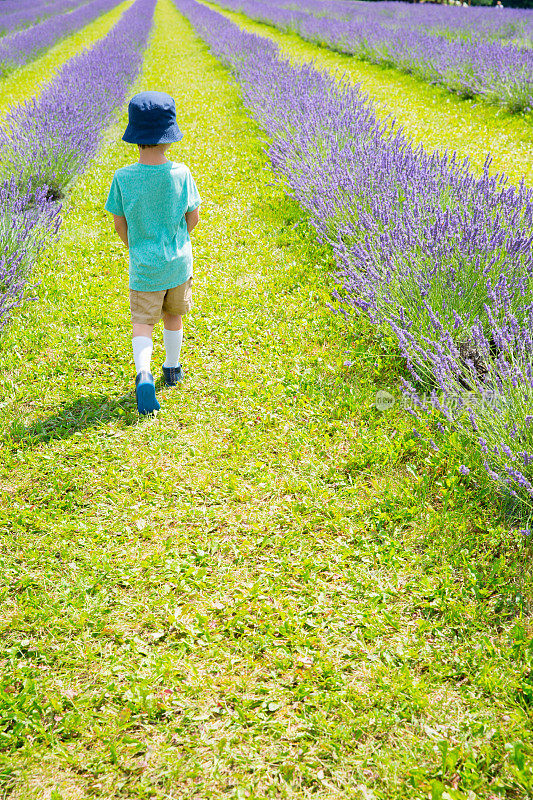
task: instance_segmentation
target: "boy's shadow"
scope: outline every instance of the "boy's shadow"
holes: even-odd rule
[[[27,426],[22,425],[15,422],[6,437],[13,448],[17,448],[21,445],[33,446],[59,439],[66,439],[82,431],[92,428],[103,427],[112,421],[120,421],[124,427],[138,423],[140,419],[137,410],[134,394],[130,393],[121,396],[93,395],[78,398],[73,403],[63,403],[55,414],[44,419],[38,420]]]

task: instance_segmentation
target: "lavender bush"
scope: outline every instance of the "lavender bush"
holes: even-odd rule
[[[51,17],[57,14],[62,14],[88,2],[88,0],[51,0],[45,3],[36,2],[36,0],[31,0],[31,2],[23,2],[12,4],[2,3],[0,10],[0,36],[4,36],[18,29],[37,24],[41,20]]]
[[[383,0],[377,4],[360,0],[356,2],[349,0],[307,0],[297,3],[286,0],[272,0],[271,6],[327,18],[363,22],[371,18],[381,27],[391,30],[410,29],[418,30],[427,34],[445,38],[467,41],[497,41],[508,42],[531,48],[533,33],[533,11],[528,9],[469,7],[457,7],[440,4],[414,4],[392,0]]]
[[[21,193],[17,179],[13,176],[0,184],[0,283],[0,332],[6,324],[12,311],[28,296],[28,281],[31,265],[43,247],[51,243],[57,234],[60,221],[60,206],[49,199],[45,187],[36,190],[29,186]]]
[[[102,130],[117,107],[123,103],[128,86],[138,73],[151,24],[156,0],[136,0],[106,37],[68,61],[39,97],[20,105],[10,112],[0,130],[0,150],[3,169],[22,177],[23,183],[34,180],[33,165],[38,164],[40,183],[46,184],[51,195],[59,198],[72,177],[80,171],[95,154],[99,145]]]
[[[36,58],[39,54],[53,45],[60,39],[88,24],[99,16],[115,7],[122,0],[92,0],[72,11],[51,17],[30,28],[26,29],[0,40],[0,75],[5,74]]]
[[[307,209],[319,236],[332,246],[338,267],[336,296],[349,319],[353,308],[365,312],[373,322],[394,332],[416,383],[433,390],[434,408],[445,415],[447,398],[462,395],[465,408],[472,393],[494,395],[508,410],[509,418],[502,417],[500,433],[494,432],[493,413],[472,411],[460,414],[455,424],[471,426],[468,441],[476,446],[464,460],[482,457],[488,474],[526,502],[524,479],[533,481],[533,474],[528,473],[530,449],[524,448],[531,420],[526,413],[531,397],[531,338],[524,338],[533,321],[532,262],[533,226],[533,195],[525,186],[511,187],[504,176],[489,176],[489,160],[482,178],[476,178],[452,156],[426,152],[421,146],[414,146],[394,124],[379,122],[369,101],[359,90],[307,65],[295,66],[281,57],[272,42],[247,33],[195,0],[174,0],[216,54],[231,67],[241,85],[245,102],[270,136],[269,155],[276,171],[286,180],[295,198]],[[509,469],[497,460],[503,452]],[[516,403],[523,398],[520,414]]]
[[[501,486],[515,513],[530,519],[533,514],[533,310],[530,306],[520,320],[509,312],[500,324],[493,319],[488,335],[477,322],[470,329],[471,351],[467,354],[458,347],[451,336],[436,325],[432,336],[417,341],[408,330],[398,330],[400,348],[409,357],[415,350],[419,352],[437,385],[430,398],[421,394],[418,386],[404,380],[404,390],[411,400],[411,411],[416,417],[421,414],[434,416],[437,410],[438,427],[442,433],[458,433],[467,459],[481,461],[490,479]],[[460,469],[467,475],[471,468],[465,463]]]
[[[317,16],[311,12],[316,9],[316,0],[307,0],[295,10],[280,3],[257,0],[216,0],[224,8],[242,12],[254,19],[274,25],[282,30],[295,31],[305,39],[374,63],[397,67],[431,83],[439,83],[464,97],[478,96],[489,102],[499,104],[512,112],[533,110],[533,52],[529,48],[532,36],[532,13],[512,11],[513,23],[505,24],[503,19],[509,19],[508,10],[472,9],[472,13],[478,21],[488,15],[492,25],[476,26],[472,21],[466,26],[464,16],[469,9],[447,7],[444,12],[402,3],[353,3],[354,12],[349,12],[346,2],[339,3],[339,14]],[[521,13],[526,21],[520,26],[514,22]],[[461,24],[453,25],[454,14]],[[328,7],[334,10],[338,4],[332,3]],[[384,5],[390,10],[388,17]],[[514,36],[514,44],[508,40]]]

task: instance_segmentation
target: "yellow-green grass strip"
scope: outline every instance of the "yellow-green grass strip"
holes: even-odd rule
[[[163,408],[156,420],[139,420],[134,406],[126,254],[103,207],[113,171],[135,160],[136,149],[119,141],[126,122],[126,105],[98,157],[72,190],[59,246],[41,260],[39,302],[24,307],[0,344],[0,658],[4,691],[0,770],[4,788],[16,798],[193,798],[426,800],[443,783],[464,797],[527,796],[529,778],[517,769],[522,746],[528,759],[532,739],[528,708],[516,699],[528,691],[527,650],[531,633],[520,611],[532,588],[524,537],[493,526],[493,506],[486,507],[447,453],[432,454],[414,441],[411,418],[397,405],[385,415],[373,406],[376,389],[394,389],[396,378],[387,343],[359,323],[350,330],[328,310],[330,256],[316,245],[297,206],[288,201],[267,167],[259,131],[243,109],[238,87],[167,0],[159,0],[153,37],[137,87],[171,91],[185,137],[171,154],[190,165],[204,200],[200,226],[194,234],[196,307],[185,323],[183,388],[157,391]],[[163,356],[159,325],[152,368],[158,381]],[[347,350],[357,365],[345,365]],[[20,747],[9,748],[19,731]]]
[[[528,185],[533,185],[533,127],[530,116],[512,114],[480,102],[462,99],[440,87],[430,85],[396,69],[373,65],[308,42],[295,34],[286,34],[269,25],[253,21],[242,14],[228,11],[217,5],[207,2],[210,7],[226,16],[244,29],[270,39],[278,44],[282,53],[296,62],[313,61],[318,69],[324,69],[338,75],[346,75],[371,97],[381,115],[391,114],[414,140],[421,143],[428,149],[456,151],[461,158],[468,158],[475,173],[482,169],[488,151],[493,157],[492,172],[506,172],[512,182],[517,183],[523,178]]]
[[[90,47],[97,41],[105,36],[134,0],[126,0],[124,2],[73,34],[61,40],[37,59],[16,70],[0,80],[0,117],[4,116],[12,106],[34,97],[38,97],[45,85],[50,81],[57,70],[83,48]]]

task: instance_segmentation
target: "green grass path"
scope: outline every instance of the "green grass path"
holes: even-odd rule
[[[0,78],[0,117],[5,115],[10,107],[38,95],[44,86],[50,81],[57,70],[84,47],[90,47],[99,39],[105,36],[127,8],[131,5],[132,0],[127,0],[78,31],[62,40],[45,52],[42,56],[10,74],[4,78]]]
[[[0,795],[13,800],[109,798],[358,798],[471,798],[529,797],[532,786],[531,760],[529,579],[520,538],[496,527],[454,465],[416,445],[408,416],[399,407],[384,415],[373,407],[374,393],[394,381],[385,343],[362,327],[349,336],[340,319],[327,311],[329,256],[316,246],[299,211],[272,182],[258,132],[242,110],[237,87],[170,3],[159,0],[155,31],[138,85],[172,91],[185,137],[173,154],[191,165],[204,200],[201,224],[194,236],[196,308],[186,324],[183,362],[189,378],[181,389],[159,391],[163,409],[155,420],[139,419],[134,408],[126,256],[103,206],[113,171],[136,156],[120,139],[126,115],[112,128],[99,158],[73,188],[59,246],[41,262],[39,300],[19,313],[0,348],[0,676]],[[164,356],[158,330],[153,366],[157,376]],[[362,353],[361,366],[345,367],[346,351]]]
[[[240,27],[273,40],[280,46],[281,52],[297,61],[314,61],[318,68],[347,76],[375,101],[378,112],[384,115],[391,114],[417,142],[421,142],[428,149],[457,151],[462,158],[468,158],[474,170],[481,170],[488,152],[493,156],[493,171],[505,172],[515,184],[524,178],[527,184],[533,186],[533,126],[531,117],[508,113],[502,109],[472,100],[464,100],[448,92],[444,87],[432,86],[398,70],[370,64],[313,44],[294,34],[285,34],[268,25],[252,21],[243,15],[230,12],[213,3],[204,3],[236,22]]]

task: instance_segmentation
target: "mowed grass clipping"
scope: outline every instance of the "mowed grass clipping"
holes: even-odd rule
[[[171,153],[191,166],[203,198],[201,225],[194,234],[196,307],[186,323],[183,359],[188,381],[178,390],[157,389],[163,408],[157,419],[138,419],[134,400],[125,252],[103,207],[114,169],[135,159],[135,150],[119,141],[127,118],[123,112],[98,159],[72,189],[59,246],[40,263],[40,300],[18,314],[0,349],[0,442],[1,615],[0,772],[4,795],[21,800],[87,798],[425,798],[528,797],[532,791],[530,557],[521,535],[490,523],[495,511],[460,474],[451,454],[431,454],[418,444],[400,404],[383,414],[373,406],[377,389],[394,390],[399,367],[390,345],[364,326],[352,333],[328,310],[330,255],[317,246],[299,209],[285,197],[265,163],[260,133],[245,114],[236,85],[170,3],[160,0],[156,10],[156,29],[137,88],[158,88],[173,93],[185,138]],[[159,328],[152,366],[157,377],[164,357]]]
[[[105,36],[134,0],[126,0],[112,10],[73,34],[61,40],[38,58],[0,79],[0,117],[5,115],[12,106],[38,96],[45,84],[49,83],[58,69],[81,50],[92,46],[96,41]]]
[[[244,29],[273,40],[279,45],[282,54],[296,61],[306,62],[313,61],[317,69],[323,69],[353,81],[373,100],[380,115],[394,117],[405,132],[429,151],[434,150],[456,152],[461,159],[468,159],[474,173],[482,171],[488,152],[492,158],[491,172],[505,172],[514,184],[524,179],[527,185],[533,186],[533,116],[524,114],[512,114],[480,101],[464,99],[450,93],[443,87],[430,85],[396,69],[371,64],[308,42],[297,35],[282,33],[270,25],[255,22],[243,15],[230,12],[213,3],[204,2],[210,7],[223,14]]]

